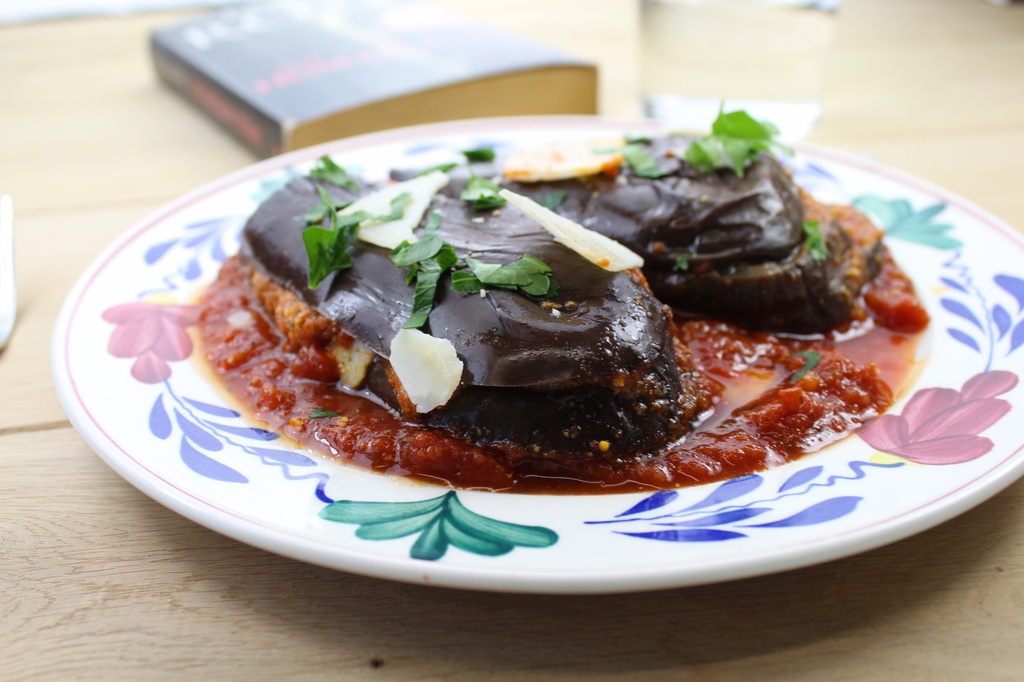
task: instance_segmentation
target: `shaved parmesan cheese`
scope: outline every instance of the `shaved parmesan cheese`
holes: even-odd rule
[[[562,143],[546,147],[515,152],[508,157],[504,165],[504,176],[510,180],[525,182],[550,181],[592,176],[604,172],[618,169],[624,158],[622,153],[616,150],[625,146],[625,138],[619,137],[608,139]]]
[[[406,394],[421,414],[446,404],[459,385],[464,364],[457,356],[454,346],[449,340],[433,337],[419,330],[402,328],[393,338],[390,348],[390,363]]]
[[[391,201],[405,192],[410,194],[405,206],[403,216],[397,220],[384,222],[368,220],[361,223],[358,238],[363,241],[392,250],[404,241],[415,242],[416,238],[412,231],[419,225],[430,202],[436,193],[448,183],[449,177],[442,171],[434,171],[407,181],[392,184],[357,200],[338,213],[349,214],[362,210],[372,215],[385,215],[391,212]]]
[[[615,272],[642,267],[644,261],[641,256],[619,243],[599,233],[593,231],[546,208],[524,196],[503,189],[498,193],[510,203],[518,207],[553,235],[555,241],[573,250],[591,262],[606,270]]]

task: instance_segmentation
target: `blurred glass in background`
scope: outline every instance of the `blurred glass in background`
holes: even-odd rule
[[[780,128],[783,139],[802,139],[820,118],[828,57],[833,40],[840,0],[641,0],[641,88],[645,115],[678,130],[705,131],[723,103],[727,110],[743,108],[757,118],[770,120]]]

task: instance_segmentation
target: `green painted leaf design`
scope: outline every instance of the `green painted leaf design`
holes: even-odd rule
[[[410,557],[433,561],[444,556],[449,546],[454,546],[464,551],[483,556],[500,556],[518,547],[544,548],[556,544],[558,535],[548,528],[511,523],[484,516],[470,510],[463,505],[454,490],[429,500],[409,502],[366,502],[346,500],[337,501],[322,509],[319,517],[332,522],[358,524],[356,536],[366,540],[390,540],[419,534],[410,551]]]
[[[363,502],[342,500],[334,502],[322,510],[319,515],[323,519],[342,523],[365,524],[381,523],[418,516],[427,515],[437,510],[443,503],[443,497],[423,501],[398,503],[386,502]]]
[[[947,208],[947,204],[939,203],[915,211],[909,201],[902,199],[887,200],[875,195],[865,195],[855,199],[853,203],[855,207],[873,216],[889,237],[933,247],[938,249],[949,250],[960,248],[963,244],[960,240],[946,234],[952,229],[954,225],[932,221]]]

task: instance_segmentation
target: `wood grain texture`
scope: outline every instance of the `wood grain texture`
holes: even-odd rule
[[[642,679],[983,679],[1015,679],[1021,652],[1006,645],[1021,634],[1024,601],[1024,486],[1017,486],[955,520],[903,542],[851,558],[778,575],[723,584],[635,595],[572,597],[485,594],[398,584],[321,569],[261,551],[213,533],[159,506],[117,478],[70,429],[0,437],[0,546],[4,576],[0,597],[5,626],[0,674],[5,679],[97,678],[311,679],[344,670],[348,679],[582,679],[597,676],[642,675]]]
[[[1024,663],[1024,484],[1019,482],[974,510],[925,533],[871,552],[805,569],[724,584],[630,595],[571,597],[487,594],[405,585],[327,570],[255,549],[198,526],[144,496],[111,471],[69,426],[51,388],[49,338],[61,304],[78,275],[111,240],[172,198],[253,161],[253,157],[206,118],[156,82],[145,41],[150,28],[188,15],[183,12],[0,27],[0,189],[15,196],[21,317],[12,344],[0,357],[0,665],[1,680],[279,679],[426,680],[1018,680]],[[996,8],[981,0],[845,0],[832,64],[825,117],[811,141],[877,159],[964,195],[1018,228],[1024,227],[1024,193],[1019,189],[1020,159],[1024,157],[1024,6]],[[538,38],[600,63],[603,114],[636,115],[636,2],[625,0],[498,3],[493,0],[436,0],[439,4]]]

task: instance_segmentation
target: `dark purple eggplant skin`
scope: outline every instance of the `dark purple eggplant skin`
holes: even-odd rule
[[[503,443],[518,451],[535,451],[571,456],[591,451],[600,440],[608,441],[611,455],[657,448],[684,433],[696,416],[697,402],[690,388],[694,379],[687,368],[680,369],[670,309],[655,299],[634,273],[605,271],[559,243],[515,206],[480,213],[458,198],[458,185],[436,197],[431,207],[443,215],[437,235],[452,244],[459,257],[468,255],[485,262],[508,264],[528,253],[549,264],[560,290],[554,298],[539,299],[516,292],[490,288],[484,296],[453,291],[448,277],[442,278],[426,332],[451,341],[464,365],[462,387],[449,404],[421,418],[478,442]],[[394,266],[387,249],[360,242],[352,249],[353,268],[332,274],[313,290],[308,287],[308,261],[301,235],[305,225],[300,218],[319,201],[315,182],[301,177],[273,195],[256,210],[243,229],[242,254],[252,263],[383,358],[388,358],[390,342],[412,312],[414,288],[406,282],[406,270]],[[379,372],[371,376],[367,389],[397,409],[398,402]],[[324,185],[337,200],[351,199],[369,189],[354,191]]]
[[[510,190],[535,198],[559,188],[567,192],[566,200],[557,212],[585,226],[617,240],[643,256],[647,268],[673,268],[679,255],[686,253],[692,265],[785,258],[803,241],[804,212],[799,193],[786,169],[771,155],[761,155],[740,177],[729,169],[707,174],[681,159],[691,138],[659,138],[644,147],[665,174],[658,178],[640,177],[625,164],[617,177],[600,176],[549,183],[507,183]]]
[[[829,249],[828,259],[816,260],[805,246],[805,201],[785,167],[772,156],[762,153],[741,177],[727,169],[705,174],[682,159],[691,138],[671,137],[655,139],[645,148],[665,174],[659,178],[640,177],[625,164],[618,178],[604,176],[547,183],[508,183],[509,189],[538,200],[556,190],[563,190],[567,197],[556,212],[621,242],[645,258],[644,273],[654,294],[663,302],[684,313],[720,318],[751,330],[798,334],[817,334],[829,331],[852,319],[862,286],[876,274],[883,254],[880,240],[866,245],[852,240],[840,223],[828,222],[820,226]],[[684,268],[677,265],[681,256],[687,261]]]
[[[555,298],[539,299],[506,290],[491,289],[483,296],[452,291],[445,277],[428,321],[430,334],[450,340],[465,364],[468,384],[498,387],[526,387],[546,390],[600,382],[618,373],[632,374],[652,364],[670,346],[669,313],[631,274],[606,272],[553,240],[545,230],[512,206],[496,212],[474,212],[466,202],[440,195],[432,207],[443,215],[437,235],[452,244],[458,254],[487,262],[510,263],[528,253],[548,263],[561,290]],[[388,250],[361,242],[352,250],[352,270],[335,272],[313,291],[308,288],[308,262],[301,235],[304,226],[298,218],[317,204],[314,182],[301,178],[268,200],[254,214],[243,231],[243,252],[306,302],[383,357],[388,357],[390,342],[412,312],[413,287],[405,282],[407,271],[392,264]],[[342,190],[330,190],[342,198]]]

